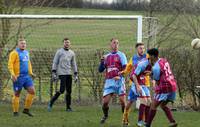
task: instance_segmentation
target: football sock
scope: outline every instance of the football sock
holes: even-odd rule
[[[26,97],[25,104],[25,109],[30,109],[31,106],[33,101],[34,96],[35,95],[31,94],[28,93]]]
[[[162,108],[166,115],[168,119],[171,123],[174,123],[175,121],[172,115],[172,113],[170,109],[166,106],[162,107]]]
[[[125,105],[123,105],[121,106],[122,112],[123,113],[124,113],[125,107]]]
[[[124,121],[128,120],[128,117],[131,110],[131,108],[127,109],[125,108],[123,116],[123,120],[126,120]]]
[[[143,115],[145,112],[145,107],[147,107],[143,104],[140,104],[139,110],[138,121],[142,121],[143,119]]]
[[[105,117],[108,117],[108,113],[109,107],[107,107],[103,106],[102,109]]]
[[[12,99],[12,102],[13,112],[18,112],[19,110],[19,97],[18,97],[14,95]]]
[[[150,126],[152,122],[152,121],[154,118],[156,114],[156,112],[157,110],[150,109],[147,121],[147,125],[149,125]]]
[[[145,109],[145,120],[143,121],[147,122],[149,112],[150,108],[150,106],[146,106]]]

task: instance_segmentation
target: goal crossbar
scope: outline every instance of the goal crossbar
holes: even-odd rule
[[[7,14],[1,14],[0,17],[1,18],[20,19],[18,18],[34,19],[105,19],[103,20],[108,19],[135,19],[142,18],[142,16],[140,15],[20,15],[18,14],[14,15],[16,14],[11,15]]]
[[[137,19],[137,42],[142,42],[142,25],[143,19],[142,15],[29,15],[13,14],[1,14],[0,17],[0,19],[6,18],[9,19],[84,19],[91,20],[89,19],[108,20],[119,19],[123,20],[132,19]]]

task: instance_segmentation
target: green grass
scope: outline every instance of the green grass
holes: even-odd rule
[[[117,10],[101,9],[92,9],[80,8],[82,9],[76,8],[66,8],[46,7],[39,8],[37,7],[34,7],[30,8],[26,8],[25,7],[24,14],[48,14],[53,15],[51,14],[60,15],[140,15],[144,13],[141,11],[129,11]]]
[[[98,127],[100,126],[99,121],[102,115],[101,108],[101,106],[74,106],[74,112],[65,112],[64,107],[65,106],[54,106],[53,111],[51,112],[47,112],[46,105],[42,105],[38,106],[34,105],[33,106],[31,111],[36,115],[32,118],[31,118],[21,113],[19,117],[14,117],[13,118],[10,104],[1,104],[0,107],[0,122],[2,127],[37,127],[35,126],[44,127]],[[179,127],[197,127],[200,123],[200,118],[199,120],[200,115],[199,112],[174,112],[175,118],[178,122],[179,123]],[[121,125],[121,116],[120,107],[118,106],[111,106],[110,111],[110,116],[108,120],[104,126],[101,127],[120,127]],[[153,125],[153,127],[166,127],[168,126],[168,122],[163,112],[159,111],[158,111],[157,115],[154,120]],[[129,118],[131,126],[135,126],[135,123],[137,119],[137,111],[132,111]]]

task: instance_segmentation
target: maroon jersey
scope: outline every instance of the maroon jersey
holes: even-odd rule
[[[144,58],[134,66],[131,73],[131,79],[133,82],[132,75],[136,75],[138,82],[140,85],[144,85],[148,83],[146,83],[146,79],[145,76],[146,78],[146,73],[151,71],[151,66],[147,58]]]
[[[160,77],[158,81],[158,84],[156,86],[156,93],[164,93],[175,92],[177,88],[176,83],[176,81],[172,72],[169,64],[167,60],[163,58],[160,58],[156,63],[154,67],[153,68],[153,74],[155,78],[157,73],[158,75],[158,70],[159,68],[160,70],[160,75],[159,75]],[[160,65],[159,66],[159,67],[156,66]],[[157,71],[154,70],[156,70],[157,68]]]
[[[122,71],[123,67],[127,64],[127,61],[125,56],[122,52],[118,51],[117,53],[109,53],[105,59],[104,63],[106,68],[106,79],[110,79],[115,77],[118,76],[119,76],[119,72]]]

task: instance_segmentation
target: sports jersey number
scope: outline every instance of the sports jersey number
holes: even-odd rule
[[[164,66],[165,75],[168,77],[170,77],[168,76],[172,74],[169,64],[169,63],[166,62]]]

